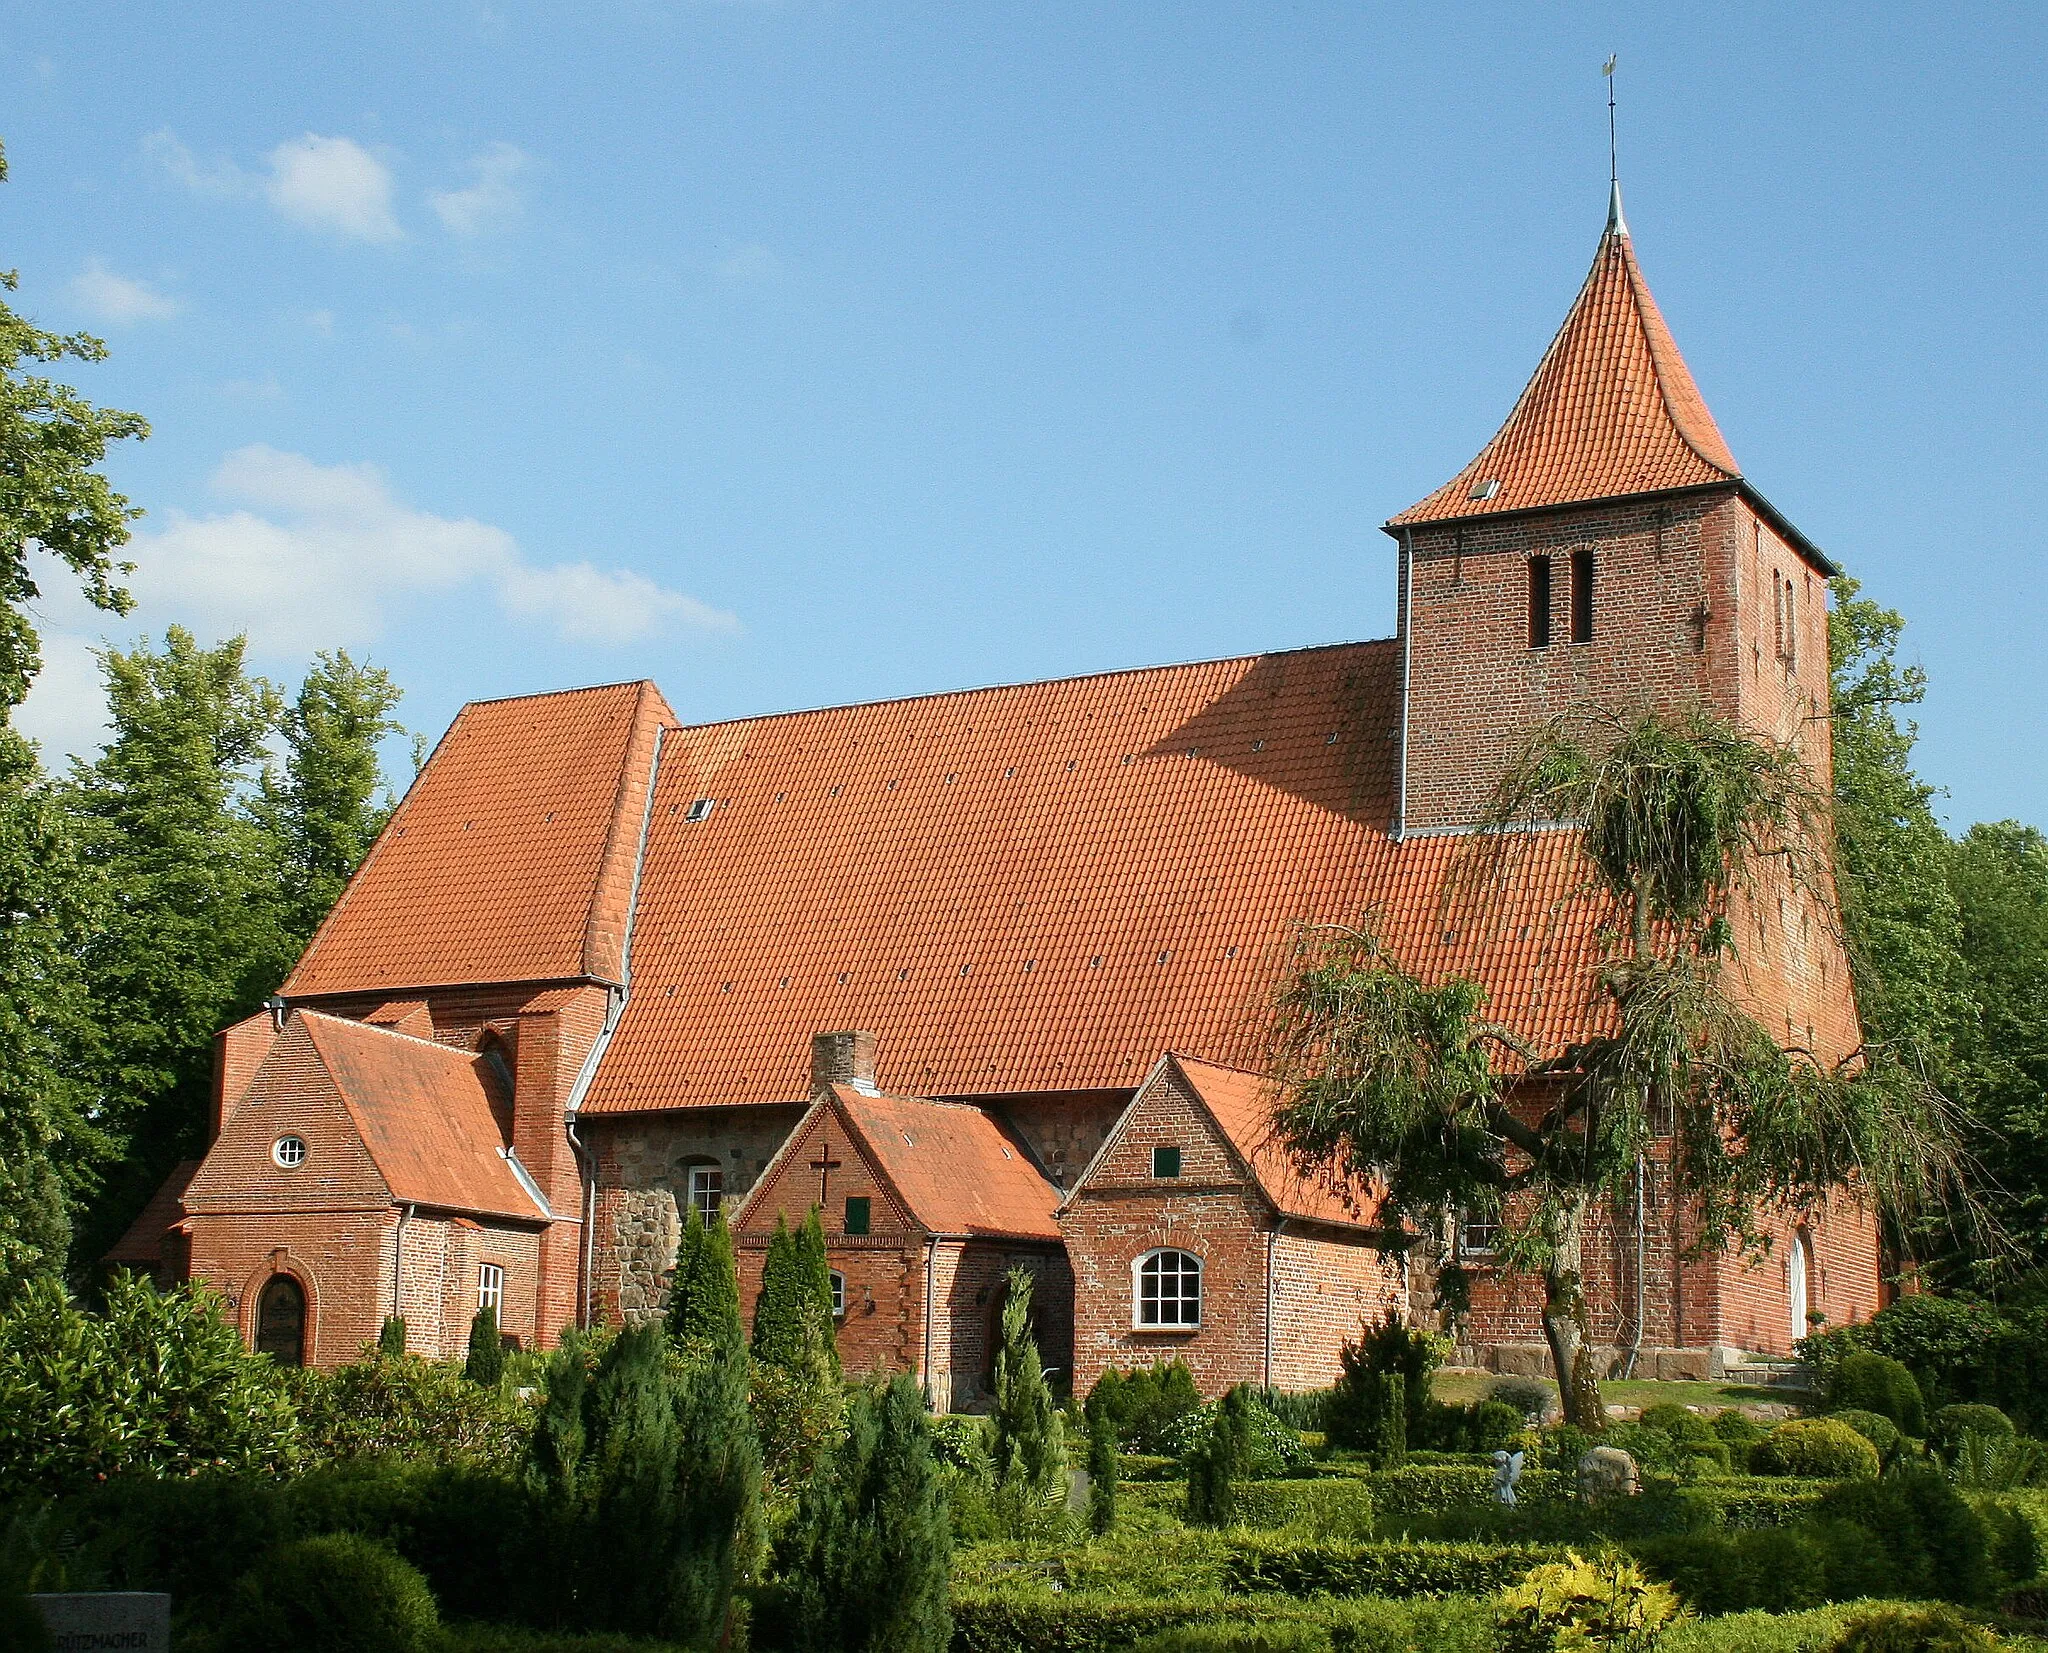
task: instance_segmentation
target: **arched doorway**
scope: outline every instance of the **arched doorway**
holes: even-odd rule
[[[266,1283],[259,1298],[256,1333],[256,1347],[259,1353],[269,1354],[281,1364],[295,1367],[304,1365],[305,1298],[302,1286],[294,1276],[280,1273],[272,1276]]]
[[[1794,1343],[1808,1335],[1810,1252],[1808,1237],[1803,1229],[1794,1234],[1787,1258],[1788,1294],[1790,1309],[1790,1339]]]

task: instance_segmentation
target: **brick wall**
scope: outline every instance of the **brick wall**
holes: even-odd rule
[[[1706,695],[1711,608],[1709,584],[1710,516],[1717,497],[1699,495],[1417,528],[1406,548],[1408,599],[1403,619],[1409,689],[1405,741],[1407,831],[1437,831],[1471,824],[1489,788],[1527,731],[1550,716],[1589,701],[1615,707],[1693,703]],[[1542,650],[1529,647],[1528,560],[1539,555],[1551,557],[1551,644]],[[1571,642],[1573,552],[1593,553],[1595,599],[1592,641]]]
[[[691,1166],[715,1164],[723,1171],[726,1206],[736,1208],[804,1113],[800,1104],[776,1106],[705,1107],[654,1114],[587,1118],[579,1125],[596,1157],[598,1182],[592,1273],[596,1296],[612,1315],[630,1318],[659,1311],[665,1298],[667,1273],[673,1266]]]
[[[1365,1319],[1380,1320],[1390,1308],[1405,1313],[1408,1297],[1400,1258],[1332,1231],[1297,1231],[1298,1225],[1285,1228],[1272,1238],[1273,1312],[1271,1385],[1284,1390],[1305,1390],[1331,1385],[1341,1373],[1340,1352],[1345,1341],[1356,1338]]]
[[[985,1410],[991,1400],[988,1386],[1000,1337],[1000,1321],[1009,1269],[1022,1267],[1034,1276],[1032,1321],[1042,1366],[1051,1369],[1054,1387],[1065,1387],[1072,1362],[1073,1276],[1064,1250],[987,1241],[939,1240],[933,1261],[933,1314],[930,1369],[924,1376],[937,1411]]]
[[[330,1365],[353,1361],[378,1335],[392,1293],[390,1239],[396,1212],[387,1208],[220,1214],[191,1220],[192,1273],[222,1293],[246,1342],[254,1346],[256,1312],[262,1287],[273,1273],[288,1273],[300,1280],[307,1303],[306,1359],[309,1364]]]

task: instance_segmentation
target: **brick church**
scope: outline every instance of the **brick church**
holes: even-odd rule
[[[1502,1370],[1545,1370],[1538,1281],[1490,1268],[1486,1228],[1418,1239],[1378,1227],[1369,1190],[1305,1175],[1273,1141],[1265,1011],[1299,922],[1376,921],[1411,970],[1480,979],[1492,1014],[1552,1051],[1587,1029],[1595,945],[1566,832],[1555,833],[1481,917],[1445,918],[1440,884],[1505,753],[1537,721],[1574,705],[1707,704],[1828,764],[1827,559],[1746,480],[1703,401],[1639,271],[1616,192],[1590,274],[1507,422],[1456,477],[1385,525],[1399,549],[1395,638],[690,726],[644,681],[465,706],[268,1010],[219,1035],[215,1137],[203,1161],[180,1168],[114,1253],[115,1261],[217,1286],[252,1343],[292,1362],[345,1362],[401,1313],[414,1351],[456,1355],[481,1303],[529,1347],[573,1324],[658,1313],[687,1210],[730,1223],[749,1304],[775,1222],[822,1210],[846,1366],[916,1371],[941,1407],[970,1408],[984,1395],[1008,1269],[1033,1270],[1044,1357],[1083,1389],[1108,1365],[1184,1357],[1207,1392],[1241,1379],[1298,1389],[1330,1382],[1343,1337],[1388,1307],[1425,1314],[1428,1258],[1448,1244],[1477,1272],[1466,1357]],[[1597,1336],[1640,1375],[1699,1375],[1879,1306],[1875,1221],[1846,1198],[1778,1229],[1765,1259],[1682,1258],[1682,1217],[1654,1155],[1640,1199],[1604,1215],[1586,1248]],[[1847,968],[1828,926],[1790,888],[1740,913],[1745,994],[1767,1024],[1831,1059],[1859,1043]]]

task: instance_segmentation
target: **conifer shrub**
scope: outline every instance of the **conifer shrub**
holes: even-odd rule
[[[1122,1373],[1110,1368],[1101,1375],[1084,1404],[1084,1414],[1091,1417],[1099,1411],[1110,1418],[1123,1451],[1148,1456],[1173,1456],[1172,1442],[1183,1419],[1201,1406],[1200,1396],[1186,1363],[1178,1359]]]
[[[802,1492],[793,1517],[775,1548],[775,1586],[761,1597],[759,1613],[766,1645],[828,1653],[946,1653],[953,1632],[948,1597],[952,1543],[942,1473],[932,1454],[928,1421],[917,1387],[900,1373],[881,1388],[857,1391],[849,1405],[845,1437]]]
[[[505,1368],[505,1350],[495,1307],[485,1306],[477,1311],[471,1322],[464,1373],[470,1382],[486,1388],[496,1388],[502,1380]]]
[[[407,1353],[408,1325],[402,1316],[393,1315],[385,1318],[382,1323],[376,1347],[378,1353],[388,1358],[399,1358]]]
[[[287,1647],[311,1653],[432,1653],[439,1640],[438,1611],[422,1574],[385,1547],[353,1534],[333,1534],[285,1543],[263,1553],[236,1590],[221,1630],[220,1644],[229,1647]]]
[[[1921,1392],[1910,1370],[1898,1360],[1866,1350],[1856,1350],[1843,1357],[1831,1372],[1825,1393],[1829,1411],[1854,1409],[1875,1412],[1890,1419],[1904,1434],[1918,1438],[1926,1433],[1925,1412]]]
[[[1089,1529],[1097,1538],[1113,1530],[1116,1519],[1118,1460],[1114,1427],[1106,1413],[1098,1412],[1088,1423]]]
[[[1988,1599],[1997,1581],[1991,1555],[1991,1535],[1985,1521],[1939,1473],[1919,1470],[1875,1480],[1850,1481],[1829,1489],[1817,1503],[1816,1521],[1851,1524],[1864,1530],[1869,1548],[1884,1559],[1877,1586],[1860,1593],[1914,1599],[1974,1603]],[[1838,1597],[1852,1593],[1847,1588],[1837,1587]]]
[[[994,1403],[991,1448],[992,1467],[999,1489],[1015,1489],[1020,1497],[1038,1501],[1052,1495],[1064,1496],[1066,1460],[1063,1429],[1030,1324],[1035,1277],[1019,1267],[1008,1272],[994,1372]]]
[[[1833,1479],[1876,1477],[1879,1469],[1878,1453],[1872,1443],[1847,1425],[1829,1417],[1793,1419],[1775,1427],[1751,1450],[1749,1467],[1756,1474]]]
[[[1443,1356],[1442,1340],[1407,1324],[1390,1308],[1382,1321],[1366,1321],[1357,1341],[1347,1341],[1340,1353],[1341,1374],[1328,1405],[1328,1436],[1333,1446],[1370,1451],[1382,1441],[1379,1408],[1382,1391],[1376,1380],[1380,1374],[1397,1373],[1403,1378],[1404,1438],[1420,1442],[1428,1438],[1427,1422],[1432,1403],[1432,1376]]]
[[[1205,1439],[1187,1458],[1188,1478],[1185,1517],[1193,1524],[1221,1527],[1230,1525],[1237,1517],[1236,1483],[1247,1475],[1250,1444],[1251,1398],[1241,1385],[1228,1390],[1214,1411]]]
[[[1383,1470],[1399,1468],[1406,1459],[1408,1411],[1406,1400],[1406,1379],[1402,1370],[1381,1370],[1374,1378],[1377,1390],[1369,1451],[1375,1467]]]
[[[1828,1648],[1828,1653],[1995,1653],[2003,1644],[1998,1636],[1947,1606],[1885,1608],[1859,1613],[1847,1620]]]

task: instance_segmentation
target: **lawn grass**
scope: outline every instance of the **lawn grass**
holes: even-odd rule
[[[1603,1382],[1600,1389],[1607,1404],[1639,1408],[1670,1401],[1687,1406],[1719,1408],[1764,1405],[1796,1405],[1805,1398],[1804,1392],[1785,1388],[1711,1382],[1635,1380]],[[1451,1404],[1462,1404],[1483,1398],[1497,1379],[1492,1373],[1445,1372],[1434,1375],[1432,1389],[1437,1398]],[[1543,1379],[1554,1395],[1556,1386]]]

